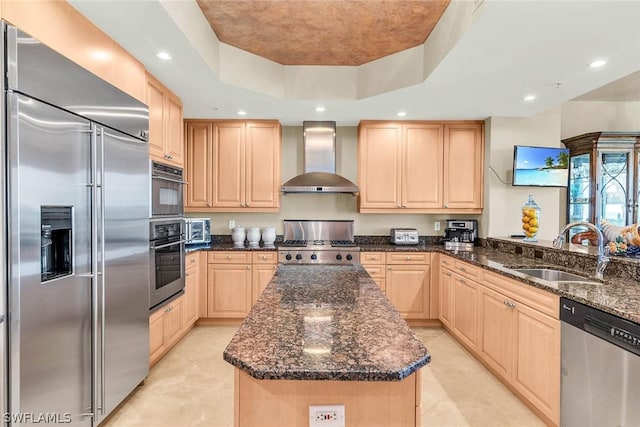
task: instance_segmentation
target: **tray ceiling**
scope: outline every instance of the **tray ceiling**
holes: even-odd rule
[[[327,1],[323,0],[303,1],[296,0],[274,1],[243,1],[197,0],[198,5],[220,41],[284,65],[318,65],[351,66],[360,65],[423,44],[447,7],[450,0],[415,0],[405,1],[369,0]]]

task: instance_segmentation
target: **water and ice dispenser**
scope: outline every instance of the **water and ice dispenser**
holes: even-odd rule
[[[47,281],[72,274],[72,206],[41,206],[41,282]]]

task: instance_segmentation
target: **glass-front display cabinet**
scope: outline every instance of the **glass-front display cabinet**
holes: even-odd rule
[[[623,226],[640,221],[638,205],[640,194],[639,168],[640,164],[640,132],[594,132],[562,140],[563,144],[570,150],[569,159],[569,180],[567,194],[567,222],[586,221],[598,224],[603,220],[615,225]]]

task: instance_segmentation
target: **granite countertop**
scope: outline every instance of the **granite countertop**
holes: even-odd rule
[[[506,253],[493,249],[482,247],[475,247],[473,251],[448,251],[441,245],[424,245],[408,247],[392,245],[361,245],[361,251],[417,251],[440,252],[525,283],[598,309],[631,321],[640,324],[640,285],[637,281],[614,279],[600,281],[594,278],[595,268],[595,260],[592,266],[576,265],[574,270],[561,267],[550,263],[546,263],[539,259]],[[528,267],[547,267],[570,272],[587,277],[592,281],[598,283],[570,282],[555,282],[539,279],[514,271],[513,268],[526,268]]]
[[[224,360],[258,379],[377,381],[391,381],[404,379],[423,366],[430,362],[430,355],[425,347],[361,266],[315,265],[281,265],[224,352]]]

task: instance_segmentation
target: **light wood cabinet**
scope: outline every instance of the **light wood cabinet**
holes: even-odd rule
[[[417,252],[391,252],[386,254],[386,293],[389,300],[403,317],[407,319],[428,319],[430,307],[430,275],[429,254]]]
[[[475,350],[477,345],[478,335],[478,284],[454,272],[453,276],[452,299],[452,330],[456,337],[465,343],[470,349]]]
[[[278,121],[231,121],[187,120],[185,124],[186,141],[185,147],[187,162],[185,166],[187,179],[185,210],[193,212],[278,212],[280,203],[281,159],[281,129]]]
[[[443,206],[449,212],[456,210],[476,210],[480,213],[483,207],[483,189],[484,175],[483,171],[484,155],[483,125],[474,123],[444,124],[444,172],[443,179],[444,185]]]
[[[207,300],[208,304],[207,317],[212,318],[245,318],[251,307],[251,263],[246,264],[209,264],[207,276]]]
[[[386,293],[386,258],[384,252],[362,252],[360,256],[360,262],[363,267],[382,291]]]
[[[452,324],[452,301],[453,285],[453,273],[448,269],[447,262],[443,260],[440,265],[439,296],[439,319],[447,328],[451,328]]]
[[[273,251],[265,252],[253,252],[252,257],[252,305],[254,305],[272,278],[277,268],[277,252]]]
[[[483,270],[479,267],[451,257],[441,256],[439,294],[441,322],[450,332],[550,424],[559,425],[560,383],[560,329],[558,296],[495,273]]]
[[[183,296],[181,296],[151,314],[149,321],[150,359],[151,366],[164,355],[178,340],[182,336],[183,328]]]
[[[199,285],[200,279],[199,256],[198,251],[185,256],[185,292],[183,298],[183,313],[182,328],[190,328],[197,320],[199,316]]]
[[[358,155],[359,211],[363,213],[458,213],[481,213],[483,205],[483,169],[484,153],[483,124],[479,122],[386,122],[364,121],[359,124],[358,143]]]
[[[175,95],[151,74],[147,73],[147,102],[149,109],[149,154],[152,159],[161,162],[183,167],[184,161],[183,126],[182,119],[182,104],[179,98]]]
[[[559,421],[560,389],[560,341],[559,296],[524,284],[492,272],[486,272],[482,289],[482,300],[480,313],[481,325],[479,352],[482,359],[497,373],[512,385],[517,392],[531,403],[542,415],[558,425]]]

